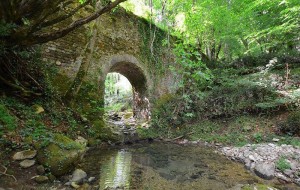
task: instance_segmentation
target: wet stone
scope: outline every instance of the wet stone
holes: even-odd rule
[[[34,165],[36,161],[35,160],[31,160],[25,159],[27,160],[22,160],[24,161],[20,162],[20,166],[23,168],[28,168]]]

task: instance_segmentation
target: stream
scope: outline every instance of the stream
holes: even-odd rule
[[[179,190],[261,190],[273,190],[277,189],[288,190],[295,190],[300,188],[294,184],[282,184],[276,179],[268,181],[263,180],[245,169],[243,165],[228,159],[219,153],[213,148],[202,145],[181,145],[172,143],[158,142],[154,142],[148,143],[137,143],[132,145],[108,146],[89,149],[81,162],[77,167],[86,172],[87,176],[83,182],[78,184],[80,190]],[[64,190],[75,189],[72,187],[64,184],[70,180],[70,175],[63,176],[52,183],[40,184],[33,183],[29,176],[31,175],[29,171],[26,181],[20,181],[12,186],[7,186],[0,181],[0,190],[16,189],[29,190],[35,189]],[[94,180],[87,180],[92,178]]]
[[[225,157],[217,153],[212,149],[202,146],[187,146],[158,142],[148,144],[138,144],[117,148],[97,149],[93,149],[89,151],[83,161],[80,165],[82,169],[88,173],[88,176],[92,176],[97,177],[92,185],[95,189],[104,190],[128,189],[141,190],[154,190],[158,189],[171,190],[179,189],[186,190],[198,189],[205,190],[241,189],[246,186],[253,189],[256,184],[262,184],[275,186],[274,181],[265,181],[252,174],[240,164],[230,161]],[[284,189],[283,187],[277,185],[277,188]],[[298,188],[294,186],[292,189]]]

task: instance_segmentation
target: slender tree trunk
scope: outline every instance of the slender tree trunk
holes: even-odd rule
[[[246,51],[250,50],[249,49],[249,45],[247,41],[248,40],[246,40],[242,37],[241,36],[241,40],[243,44],[245,47]]]
[[[219,56],[222,46],[222,44],[220,43],[217,48],[215,55],[215,60],[218,60]]]
[[[88,55],[87,59],[83,60],[80,66],[75,78],[73,82],[66,93],[64,98],[66,102],[66,103],[70,104],[74,99],[78,93],[85,78],[90,65],[90,64],[92,57],[96,39],[97,35],[97,29],[94,25],[93,32],[93,34],[91,38],[88,46],[86,49],[86,54],[88,51]],[[96,21],[97,23],[97,20]]]

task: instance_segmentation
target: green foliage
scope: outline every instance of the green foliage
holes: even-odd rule
[[[296,137],[297,138],[289,136],[285,136],[283,137],[282,137],[280,141],[277,143],[281,145],[282,144],[288,144],[296,147],[300,147],[300,139]]]
[[[151,121],[153,126],[160,128],[168,128],[171,126],[175,127],[178,125],[183,123],[183,121],[179,119],[183,119],[181,118],[177,118],[174,111],[176,111],[177,107],[177,97],[173,95],[169,94],[165,94],[159,99],[157,101],[153,107],[152,112],[152,119]]]
[[[258,109],[255,105],[270,99],[273,99],[277,96],[273,88],[259,84],[260,83],[250,82],[246,80],[236,80],[235,82],[231,82],[223,83],[222,86],[216,86],[210,91],[204,94],[202,101],[197,102],[198,106],[198,110],[201,110],[200,114],[203,116],[227,116],[244,112],[250,112],[254,111]]]
[[[276,163],[276,168],[282,172],[284,172],[286,170],[291,168],[291,164],[288,162],[287,161],[285,157],[280,157],[280,158]]]
[[[152,111],[152,121],[154,126],[165,127],[170,127],[174,128],[179,127],[185,123],[191,121],[196,118],[196,116],[199,110],[198,110],[196,102],[202,98],[200,91],[207,88],[211,81],[212,75],[206,65],[201,61],[199,53],[193,48],[188,45],[178,43],[174,51],[179,65],[171,67],[170,68],[173,73],[181,78],[180,82],[178,85],[179,89],[176,95],[172,95],[168,94],[160,98],[156,103]]]
[[[278,124],[279,129],[282,133],[290,135],[300,135],[300,111],[294,111],[289,114],[286,120]]]
[[[235,59],[245,54],[258,55],[262,53],[282,52],[289,53],[295,49],[297,43],[299,43],[300,8],[298,0],[286,0],[288,1],[276,0],[272,1],[268,0],[254,0],[234,1],[212,0],[204,0],[200,1],[188,0],[184,1],[180,0],[168,1],[153,0],[151,4],[144,3],[143,9],[148,6],[148,13],[144,16],[152,21],[155,21],[157,25],[174,35],[184,39],[185,43],[192,44],[198,47],[198,50],[211,60],[230,60]],[[138,4],[133,1],[131,6],[141,6],[141,3]],[[131,8],[131,10],[137,10],[137,8]]]
[[[137,132],[139,138],[142,139],[154,139],[158,138],[161,134],[159,131],[153,128],[137,128],[136,132]]]
[[[259,133],[254,133],[253,136],[255,142],[257,143],[261,143],[263,140],[263,134]]]
[[[17,126],[17,121],[14,115],[12,115],[6,107],[5,105],[1,104],[1,101],[0,104],[0,136],[2,132],[6,130],[11,131],[15,130]]]
[[[190,136],[191,140],[199,140],[214,143],[234,144],[237,146],[242,146],[248,143],[248,138],[247,140],[244,133],[238,128],[236,128],[232,129],[223,125],[223,124],[216,121],[211,121],[207,120],[202,122],[195,125],[189,126],[189,129],[194,133]]]
[[[213,78],[212,74],[208,68],[207,69],[206,64],[201,61],[201,56],[197,50],[189,45],[188,44],[178,43],[175,48],[174,51],[175,54],[177,59],[177,63],[179,63],[179,68],[175,67],[174,66],[170,68],[171,70],[182,77],[181,84],[182,87],[187,87],[189,88],[184,90],[186,91],[192,91],[205,89],[210,83],[209,83],[212,79]]]
[[[167,32],[162,30],[155,25],[150,21],[139,19],[138,23],[139,28],[138,29],[143,41],[141,44],[141,51],[142,55],[145,60],[148,60],[148,67],[151,68],[155,68],[157,74],[163,74],[166,68],[161,59],[164,52],[163,51],[163,43],[167,37]],[[151,24],[151,29],[150,27]]]
[[[3,22],[5,21],[0,20],[0,37],[8,36],[11,32],[16,26],[14,24],[8,23]]]

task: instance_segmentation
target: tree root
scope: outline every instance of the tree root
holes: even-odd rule
[[[7,174],[6,171],[7,173],[7,168],[5,166],[1,165],[4,170],[3,172],[0,172],[0,175],[9,176],[7,177],[12,177],[15,181],[16,183],[17,181],[17,180],[14,175]]]
[[[11,82],[6,80],[2,77],[0,75],[0,80],[5,84],[11,87],[12,88],[20,91],[27,96],[35,95],[36,96],[40,96],[43,94],[41,93],[37,93],[26,89],[22,87],[12,83]]]

